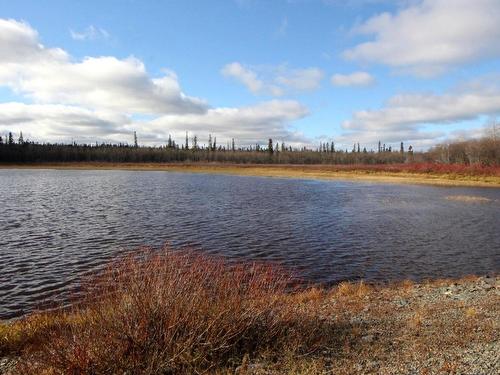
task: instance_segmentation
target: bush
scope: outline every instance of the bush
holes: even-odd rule
[[[20,373],[89,374],[113,374],[117,373],[144,374],[169,374],[205,372],[220,368],[234,368],[247,356],[255,357],[265,353],[301,353],[305,348],[309,352],[319,348],[328,336],[320,321],[300,312],[290,300],[291,278],[278,268],[261,264],[231,264],[222,259],[205,257],[190,251],[176,252],[166,248],[159,252],[147,249],[116,262],[85,285],[84,298],[69,311],[49,312],[43,320],[36,315],[16,324],[28,327],[30,320],[52,321],[38,330],[35,339],[32,334],[25,342],[18,368]]]

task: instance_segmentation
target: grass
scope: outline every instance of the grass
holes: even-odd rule
[[[418,283],[408,281],[386,285],[344,282],[332,288],[313,287],[298,289],[289,275],[277,266],[251,263],[237,264],[187,251],[174,251],[166,248],[161,251],[146,249],[113,262],[106,270],[84,282],[82,299],[70,309],[35,313],[7,324],[0,324],[0,356],[17,358],[13,374],[233,374],[259,374],[446,373],[495,373],[494,355],[499,351],[500,298],[493,289],[480,291],[480,278],[470,277],[459,280],[440,280]],[[450,286],[463,291],[464,299],[454,299],[448,290]],[[468,365],[482,362],[481,371]]]
[[[227,174],[238,175],[290,178],[321,179],[341,179],[391,183],[426,184],[448,186],[471,186],[500,187],[500,166],[492,166],[426,163],[367,165],[278,165],[274,164],[266,165],[247,164],[195,163],[189,164],[136,163],[50,163],[48,164],[30,164],[2,165],[1,168],[43,168],[66,169],[108,169],[131,170],[171,171],[177,172]]]

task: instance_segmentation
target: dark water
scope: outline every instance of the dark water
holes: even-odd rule
[[[330,283],[348,279],[389,280],[408,278],[418,279],[499,272],[500,266],[500,189],[425,187],[327,181],[315,181],[156,172],[19,170],[0,170],[0,317],[7,318],[21,315],[47,301],[63,299],[82,274],[97,269],[112,256],[139,245],[160,245],[168,241],[177,246],[191,244],[206,252],[241,258],[277,261],[298,269],[306,280]],[[468,195],[490,198],[488,202],[462,202],[445,199],[451,195]]]

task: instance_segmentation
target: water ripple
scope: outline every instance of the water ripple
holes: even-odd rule
[[[308,281],[327,283],[363,278],[369,280],[390,280],[407,278],[454,277],[472,273],[498,272],[500,267],[500,189],[494,189],[383,185],[379,184],[296,180],[154,172],[96,171],[0,170],[0,190],[3,197],[0,214],[0,319],[19,316],[34,309],[64,302],[75,293],[80,278],[100,268],[112,257],[141,245],[159,246],[166,242],[178,247],[189,245],[211,254],[224,255],[238,259],[265,260],[281,263],[298,271]],[[488,204],[465,203],[449,196],[481,196]]]

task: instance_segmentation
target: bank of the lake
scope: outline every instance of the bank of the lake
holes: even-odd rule
[[[435,167],[431,164],[422,168],[412,168],[411,164],[406,167],[396,167],[389,165],[304,165],[246,164],[200,163],[125,163],[93,162],[86,163],[74,162],[66,163],[10,164],[0,164],[0,168],[25,169],[93,170],[158,171],[233,175],[286,178],[330,180],[345,180],[386,183],[401,184],[417,184],[441,186],[486,187],[500,187],[500,167],[490,167],[486,173],[471,173],[466,167],[463,172],[454,171],[457,168]]]
[[[390,285],[368,285],[361,283],[343,283],[330,289],[312,289],[304,292],[282,296],[284,303],[280,305],[278,314],[283,313],[289,323],[296,319],[305,325],[297,330],[310,331],[292,333],[288,344],[270,341],[263,351],[245,352],[245,346],[235,347],[226,361],[206,363],[195,370],[205,373],[223,374],[388,374],[492,374],[500,372],[498,357],[500,350],[500,277],[469,277],[456,280],[439,280],[415,284],[409,281]],[[91,353],[94,348],[85,347],[85,338],[76,336],[69,340],[60,337],[59,329],[65,330],[68,335],[84,332],[91,338],[103,340],[108,331],[96,332],[85,311],[76,313],[31,315],[25,319],[8,324],[0,324],[0,374],[33,373],[40,370],[52,371],[71,370],[81,374],[117,369],[124,370],[130,368],[133,373],[158,373],[147,365],[158,366],[157,359],[147,355],[139,358],[113,358],[113,363],[97,362],[109,360],[106,354]],[[313,336],[314,340],[302,346],[295,340],[303,334]],[[177,368],[178,373],[189,373],[195,369],[185,364]],[[130,316],[130,322],[115,322],[116,327],[125,327],[138,317]],[[113,344],[118,348],[127,340],[127,332],[122,332],[124,337]],[[175,367],[176,358],[170,358],[172,363],[165,362],[166,369]],[[190,359],[186,352],[184,358],[177,358],[178,362]],[[155,335],[149,345],[155,345]],[[57,347],[60,352],[50,352]]]

